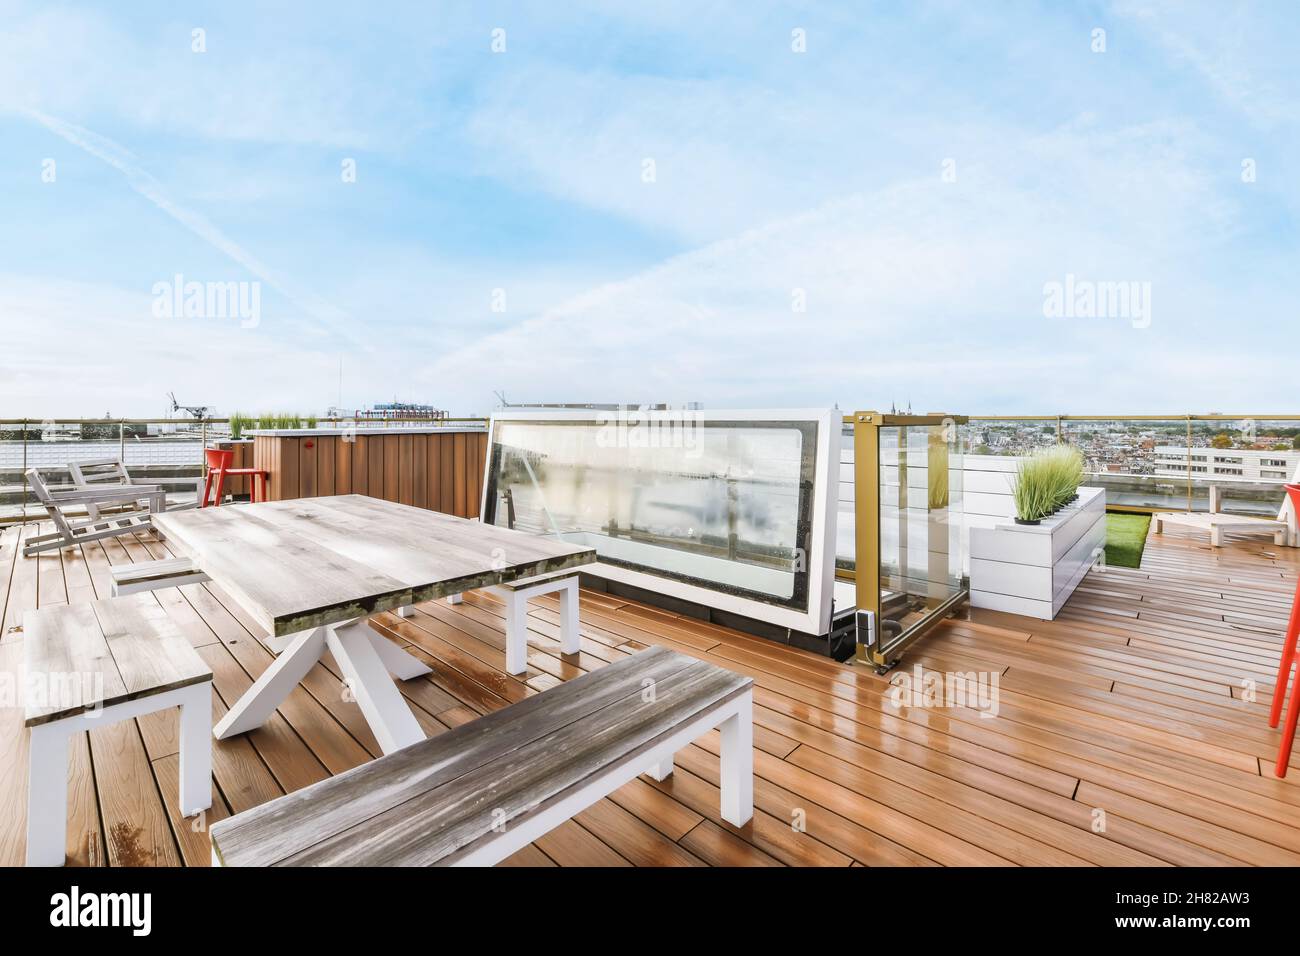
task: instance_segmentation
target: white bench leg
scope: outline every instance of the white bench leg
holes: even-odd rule
[[[580,644],[579,601],[577,579],[569,579],[559,594],[559,607],[561,634],[561,652],[565,654],[575,654],[579,652]]]
[[[212,719],[211,681],[206,681],[185,690],[186,703],[180,707],[179,762],[179,797],[182,816],[191,816],[211,807],[212,781],[211,777]]]
[[[752,691],[748,691],[739,701],[737,712],[721,724],[721,764],[720,768],[721,816],[727,822],[739,828],[749,822],[753,813],[753,748]]]
[[[463,603],[463,594],[457,593],[458,594],[447,595],[446,602],[450,605],[457,605]]]
[[[65,860],[67,817],[68,763],[68,735],[67,730],[54,723],[32,726],[29,753],[28,810],[26,860],[27,866],[62,866]]]
[[[505,597],[506,643],[506,669],[509,674],[516,675],[525,673],[527,665],[527,599],[516,594],[510,594]]]
[[[383,752],[387,754],[425,739],[423,731],[389,674],[384,662],[369,639],[372,631],[367,621],[362,620],[343,625],[326,627],[326,643],[351,687],[357,702]]]
[[[652,766],[647,772],[655,781],[662,781],[668,778],[673,773],[674,767],[674,762],[673,757],[669,757]]]
[[[413,605],[405,605],[397,608],[396,613],[399,618],[408,618],[414,615],[415,609]]]
[[[287,697],[321,657],[325,646],[325,628],[315,628],[297,635],[235,704],[213,730],[216,739],[224,739],[260,727]]]

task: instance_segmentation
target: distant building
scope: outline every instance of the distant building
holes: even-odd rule
[[[398,402],[376,404],[366,409],[347,410],[334,405],[329,409],[328,418],[354,418],[358,420],[381,420],[385,421],[409,419],[426,420],[440,420],[448,417],[448,412],[430,405]]]
[[[1209,447],[1157,446],[1155,450],[1155,475],[1187,475],[1190,453],[1190,470],[1193,475],[1206,477],[1239,478],[1247,480],[1265,480],[1288,481],[1294,477],[1300,464],[1300,450],[1282,450],[1222,449]]]

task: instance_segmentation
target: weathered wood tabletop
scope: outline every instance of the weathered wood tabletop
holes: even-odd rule
[[[154,516],[154,525],[276,637],[533,575],[593,563],[595,550],[358,494],[168,512]]]

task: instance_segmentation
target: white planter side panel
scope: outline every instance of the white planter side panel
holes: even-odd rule
[[[970,531],[971,605],[1045,619],[1053,619],[1105,546],[1105,490],[1097,488],[1080,488],[1078,503],[1032,527],[999,520],[989,528],[973,524]]]

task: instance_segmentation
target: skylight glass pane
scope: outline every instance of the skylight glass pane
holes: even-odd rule
[[[545,421],[497,421],[484,520],[595,547],[600,561],[793,608],[806,608],[816,422],[706,421],[686,417],[671,420]]]

